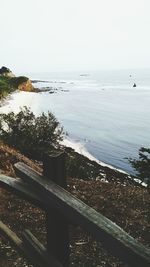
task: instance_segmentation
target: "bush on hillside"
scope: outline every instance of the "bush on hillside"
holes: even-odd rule
[[[133,168],[138,172],[138,176],[141,180],[146,182],[148,185],[149,187],[150,185],[150,148],[141,147],[139,150],[139,159],[135,159],[129,158],[129,161]]]
[[[44,153],[47,153],[54,149],[59,147],[59,141],[62,140],[63,129],[61,128],[59,123],[53,114],[49,112],[47,114],[43,113],[39,116],[36,117],[32,111],[26,107],[25,107],[20,110],[20,112],[16,114],[13,112],[6,114],[0,114],[0,140],[16,148],[29,157],[36,159],[41,160]]]
[[[2,76],[0,76],[0,99],[4,97],[8,94],[14,91],[14,89],[12,85],[10,83],[10,78]]]

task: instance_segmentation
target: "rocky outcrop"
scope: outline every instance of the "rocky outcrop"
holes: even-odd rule
[[[11,81],[14,86],[18,89],[22,91],[26,91],[30,92],[31,91],[35,91],[35,90],[29,78],[22,76],[13,78],[12,79]]]
[[[30,80],[29,79],[25,82],[24,82],[18,86],[18,89],[22,91],[34,91],[34,88]]]
[[[29,78],[25,77],[26,76],[21,76],[17,77],[13,74],[9,68],[2,66],[4,67],[0,68],[0,82],[1,82],[5,90],[6,91],[10,91],[8,92],[18,89],[22,91],[35,92],[36,90],[32,84],[32,83]],[[0,89],[2,89],[1,86]],[[5,89],[7,88],[8,90]]]

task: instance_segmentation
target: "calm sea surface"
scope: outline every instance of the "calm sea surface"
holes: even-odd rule
[[[27,105],[37,114],[43,111],[52,111],[63,126],[65,131],[70,139],[74,141],[77,145],[83,145],[88,152],[98,159],[104,162],[126,171],[132,173],[133,171],[126,158],[129,157],[137,157],[138,150],[141,146],[150,147],[150,71],[130,70],[124,71],[112,71],[69,73],[48,73],[26,74],[32,79],[42,80],[47,82],[40,82],[33,84],[37,87],[41,88],[52,87],[54,93],[44,92],[38,94],[30,93],[15,93],[7,105],[1,108],[1,112],[16,109],[20,106]],[[132,87],[135,82],[138,87]]]

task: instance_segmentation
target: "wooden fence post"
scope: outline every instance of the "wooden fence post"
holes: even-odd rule
[[[67,220],[63,217],[63,215],[56,211],[56,210],[52,208],[47,210],[46,214],[47,240],[47,248],[50,253],[54,255],[55,258],[61,262],[64,267],[68,267],[69,265],[69,237],[68,224]],[[67,184],[66,183],[66,178],[65,157],[65,153],[64,153],[57,152],[50,155],[45,155],[43,161],[43,175],[48,178],[50,179],[60,186],[64,188],[66,188]]]

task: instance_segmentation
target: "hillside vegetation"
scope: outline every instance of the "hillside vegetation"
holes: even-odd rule
[[[11,84],[11,78],[4,76],[0,76],[0,99],[2,99],[2,98],[7,96],[7,95],[17,89]]]

